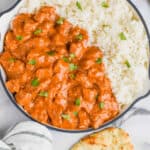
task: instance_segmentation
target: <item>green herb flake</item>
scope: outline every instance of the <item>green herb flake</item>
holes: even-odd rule
[[[127,59],[125,62],[125,63],[128,68],[131,68],[131,65]]]
[[[63,119],[68,120],[70,120],[70,118],[69,114],[63,114],[61,115]]]
[[[56,24],[61,25],[64,23],[64,18],[62,18],[60,17],[56,22]]]
[[[70,56],[71,59],[75,58],[75,54],[73,53],[71,53]]]
[[[71,74],[70,77],[71,79],[75,79],[76,77],[76,75],[75,74]]]
[[[111,26],[107,24],[103,24],[102,27],[105,28],[106,28]]]
[[[99,104],[99,108],[102,109],[106,106],[105,105],[104,102],[100,102]]]
[[[46,53],[50,56],[54,56],[56,52],[54,51],[50,51]]]
[[[33,65],[37,64],[36,63],[36,60],[32,59],[33,60],[29,60],[28,64]]]
[[[33,87],[37,87],[39,85],[39,81],[38,78],[34,78],[31,82],[31,84]]]
[[[75,115],[73,116],[78,116],[78,112],[76,111],[72,113]]]
[[[126,37],[124,33],[122,31],[119,35],[120,39],[122,40],[126,40]]]
[[[101,64],[102,62],[102,58],[97,58],[96,62],[97,64]]]
[[[15,37],[17,38],[16,39],[19,41],[20,41],[24,38],[23,37],[19,35]]]
[[[108,3],[104,1],[104,2],[101,3],[101,6],[105,8],[108,8],[109,6],[109,4]]]
[[[17,60],[15,58],[9,58],[9,62],[13,63]]]
[[[41,29],[38,29],[34,31],[34,35],[38,35],[43,32]]]
[[[81,40],[83,39],[83,35],[82,34],[78,34],[77,36],[76,34],[76,40],[80,41]]]
[[[76,106],[80,106],[81,102],[80,98],[76,98],[78,99],[75,99],[75,104]]]
[[[96,100],[98,100],[99,95],[98,93],[95,97]]]
[[[78,0],[76,3],[77,8],[82,11],[82,7],[80,2]]]
[[[78,69],[78,66],[72,63],[69,65],[70,71],[74,71]]]
[[[44,97],[48,97],[48,92],[46,91],[41,91],[39,94],[39,96]]]
[[[66,61],[64,62],[68,63],[70,62],[69,58],[64,56],[62,59],[64,60],[62,61]]]

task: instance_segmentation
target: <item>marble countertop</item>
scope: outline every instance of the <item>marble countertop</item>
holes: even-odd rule
[[[150,96],[146,98],[137,103],[122,119],[111,125],[112,126],[116,126],[121,127],[128,131],[131,137],[134,144],[135,150],[150,150]],[[11,102],[5,93],[0,83],[0,138],[4,135],[8,128],[9,128],[13,125],[21,121],[29,120],[11,103]],[[54,150],[68,150],[72,144],[73,145],[76,142],[82,137],[89,133],[75,133],[77,134],[66,133],[50,130],[53,136],[53,142]],[[145,19],[149,29],[150,31],[150,0],[132,0],[138,8],[142,14],[144,18]],[[11,5],[9,4],[14,4],[16,0],[1,0],[0,3],[0,12],[3,11]]]

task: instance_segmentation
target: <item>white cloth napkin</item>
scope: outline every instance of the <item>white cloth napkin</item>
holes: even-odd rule
[[[2,141],[0,141],[0,150],[36,150],[52,150],[52,137],[50,131],[45,127],[37,123],[30,121],[25,121],[27,122],[22,122],[18,124],[9,130],[8,130],[7,134],[3,137]]]

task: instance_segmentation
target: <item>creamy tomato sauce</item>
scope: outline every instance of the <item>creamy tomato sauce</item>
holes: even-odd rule
[[[20,14],[15,17],[12,23],[12,29],[7,32],[5,39],[5,44],[4,51],[0,56],[0,62],[7,74],[7,80],[6,85],[10,92],[13,93],[16,99],[17,103],[23,107],[25,111],[35,119],[42,123],[55,126],[60,128],[71,129],[86,129],[92,127],[97,128],[107,121],[115,117],[119,111],[119,105],[112,91],[110,80],[108,78],[105,73],[105,68],[103,62],[103,55],[100,49],[94,46],[88,47],[87,45],[89,37],[87,31],[77,26],[74,26],[64,18],[61,17],[56,13],[54,8],[45,6],[34,14]]]

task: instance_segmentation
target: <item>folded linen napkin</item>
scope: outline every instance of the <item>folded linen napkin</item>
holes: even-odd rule
[[[26,121],[28,122],[23,122],[18,124],[14,127],[9,130],[0,143],[0,150],[52,150],[52,137],[48,129],[45,127],[37,123],[30,121]]]

